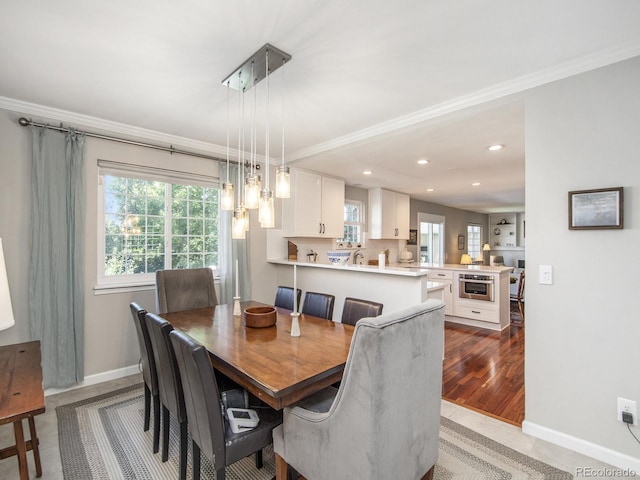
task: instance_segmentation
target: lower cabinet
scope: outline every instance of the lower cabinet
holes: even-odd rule
[[[500,323],[500,311],[492,303],[490,308],[481,304],[489,302],[474,301],[474,304],[471,305],[463,303],[463,300],[458,300],[456,303],[454,315],[460,317],[498,324]]]
[[[449,270],[430,270],[428,276],[428,280],[440,282],[445,284],[445,287],[443,291],[443,299],[445,303],[445,315],[454,315],[453,279],[453,271]]]

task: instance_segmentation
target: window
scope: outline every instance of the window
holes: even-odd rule
[[[101,216],[99,236],[99,284],[136,284],[154,282],[156,270],[169,269],[210,267],[216,270],[218,263],[218,239],[219,197],[217,188],[202,182],[194,184],[179,183],[171,179],[136,178],[127,173],[110,173],[101,174]]]
[[[438,265],[444,263],[444,239],[445,217],[437,215],[422,213],[418,213],[419,232],[420,258],[420,263],[429,263]]]
[[[364,227],[363,203],[359,201],[349,200],[345,200],[344,209],[344,236],[337,242],[350,243],[354,245],[362,244],[362,234]]]
[[[468,253],[474,260],[478,259],[482,259],[482,225],[470,224],[467,227],[467,237]]]

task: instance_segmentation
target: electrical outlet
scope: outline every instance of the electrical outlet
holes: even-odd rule
[[[552,266],[550,265],[540,265],[539,268],[539,283],[542,284],[546,284],[550,285],[553,283],[552,272]]]
[[[638,423],[637,406],[636,401],[626,399],[618,397],[617,400],[617,410],[618,420],[622,422],[622,413],[625,412],[630,413],[633,417],[633,425],[637,427]]]

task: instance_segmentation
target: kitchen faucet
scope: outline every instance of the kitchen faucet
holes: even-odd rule
[[[357,260],[359,258],[364,259],[364,256],[359,249],[355,251],[353,257],[353,264],[357,264],[358,263]]]

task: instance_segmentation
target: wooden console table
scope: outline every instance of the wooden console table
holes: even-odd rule
[[[36,476],[41,478],[42,472],[34,416],[45,412],[44,393],[42,383],[41,352],[39,340],[24,343],[5,346],[0,347],[0,425],[11,423],[14,425],[15,445],[0,450],[0,460],[17,454],[18,457],[20,480],[29,480],[29,475],[26,452],[32,449],[36,468]],[[24,418],[28,419],[31,440],[25,441],[22,424]]]

